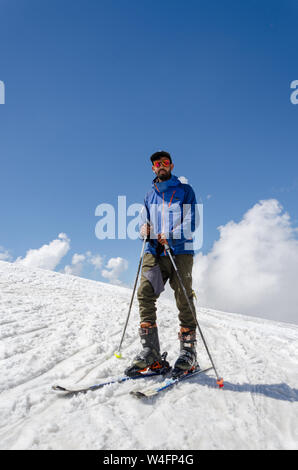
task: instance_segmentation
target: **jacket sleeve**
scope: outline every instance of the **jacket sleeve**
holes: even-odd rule
[[[170,238],[177,238],[179,239],[184,238],[189,240],[192,239],[194,233],[199,226],[200,222],[199,210],[198,210],[196,198],[194,191],[190,185],[185,184],[185,194],[183,202],[182,215],[180,224],[176,225],[171,233]]]
[[[144,204],[140,214],[139,221],[139,239],[143,240],[143,238],[140,233],[141,229],[142,226],[146,223],[150,223],[150,212],[148,207],[147,196],[147,194],[144,200]]]
[[[141,225],[145,224],[147,222],[151,223],[150,222],[150,211],[148,205],[147,195],[146,194],[144,201],[144,205],[141,214]]]

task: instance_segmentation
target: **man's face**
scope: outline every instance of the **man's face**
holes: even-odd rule
[[[171,171],[173,170],[174,166],[167,157],[162,157],[159,159],[154,161],[153,163],[152,170],[161,181],[170,179],[171,177]]]

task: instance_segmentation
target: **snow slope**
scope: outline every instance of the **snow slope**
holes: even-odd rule
[[[160,380],[156,378],[116,384],[96,391],[69,397],[61,397],[50,389],[53,383],[93,383],[120,375],[132,356],[139,350],[137,305],[135,301],[123,348],[123,360],[116,359],[113,354],[118,346],[127,313],[131,293],[128,289],[39,269],[31,269],[0,261],[0,449],[214,449],[298,449],[298,326],[200,308],[198,312],[199,319],[219,372],[225,378],[225,389],[219,390],[216,385],[214,375],[194,378],[146,402],[136,400],[128,392]],[[178,350],[177,332],[178,328],[176,306],[162,298],[158,301],[161,348],[168,351],[171,362],[175,360]],[[198,349],[201,366],[209,365],[208,358],[200,343]]]

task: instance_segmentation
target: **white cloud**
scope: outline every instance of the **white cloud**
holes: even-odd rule
[[[32,249],[28,250],[24,258],[18,258],[15,262],[22,265],[30,267],[36,267],[50,270],[54,270],[64,256],[66,255],[70,248],[70,241],[66,234],[60,233],[57,238],[48,244],[43,245],[40,249]]]
[[[7,249],[6,251],[5,248],[1,246],[0,247],[0,260],[3,261],[11,261],[12,259],[12,257]]]
[[[86,254],[79,254],[75,253],[72,258],[72,262],[71,265],[66,265],[63,270],[64,273],[73,275],[80,276],[82,272],[88,265],[89,264],[93,265],[95,269],[100,269],[102,266],[103,258],[99,255],[94,255],[89,251],[87,251]]]
[[[95,268],[96,269],[100,269],[102,267],[103,259],[100,255],[93,255],[95,256],[90,256],[89,261]]]
[[[179,176],[181,177],[178,177],[179,181],[184,184],[189,184],[188,181],[189,180],[185,177],[183,176]]]
[[[102,270],[102,276],[108,279],[111,283],[116,284],[122,284],[122,282],[118,279],[121,274],[126,270],[128,269],[128,262],[124,258],[118,257],[116,258],[110,258],[108,262],[105,267],[106,269]]]
[[[86,258],[87,257],[83,254],[79,254],[75,253],[72,258],[72,263],[71,265],[67,265],[65,266],[63,271],[65,274],[69,274],[79,276],[81,273],[83,269],[83,264]]]
[[[83,263],[81,262],[85,261],[86,257],[84,254],[76,254],[76,252],[73,256],[72,260],[72,264],[77,265],[75,264]]]
[[[54,270],[58,266],[62,259],[70,250],[70,240],[66,234],[60,233],[56,239],[45,245],[37,249],[32,249],[28,250],[24,258],[20,257],[15,260],[15,263],[30,267],[36,267],[50,270]],[[85,268],[90,270],[90,264],[96,270],[101,269],[103,262],[103,257],[98,254],[92,254],[90,250],[85,253],[75,253],[72,257],[71,264],[65,265],[60,271],[60,272],[77,276],[81,276]],[[7,261],[12,260],[11,254],[0,245],[0,260]],[[116,267],[111,269],[113,270],[107,275],[113,277],[118,272]],[[124,267],[119,265],[118,270],[120,270]]]
[[[232,221],[223,226],[219,227],[220,237],[214,244],[211,252],[206,255],[200,254],[196,256],[193,270],[194,286],[198,294],[200,304],[209,307],[282,321],[298,322],[297,306],[298,302],[298,291],[297,287],[298,271],[298,246],[297,233],[298,229],[293,227],[289,215],[283,211],[282,207],[276,199],[261,201],[248,211],[238,224]]]

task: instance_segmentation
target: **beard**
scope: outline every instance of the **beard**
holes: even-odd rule
[[[161,181],[165,181],[170,179],[172,175],[171,176],[171,172],[168,173],[166,170],[160,170],[158,173],[158,179]]]

